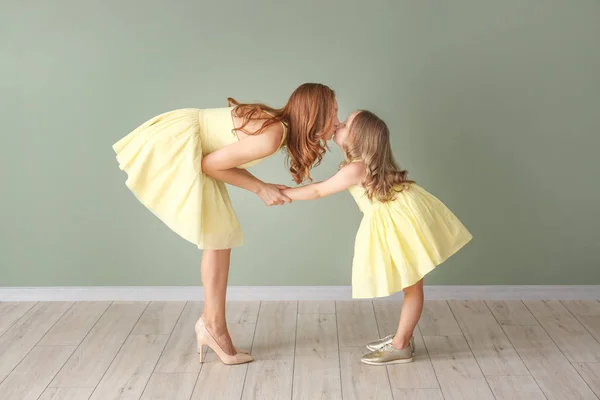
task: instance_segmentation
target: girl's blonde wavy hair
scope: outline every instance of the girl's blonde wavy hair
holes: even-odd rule
[[[398,193],[408,188],[413,181],[407,178],[408,172],[401,169],[394,159],[390,144],[390,134],[386,123],[370,111],[361,110],[355,115],[343,148],[345,159],[341,166],[358,161],[363,162],[366,167],[366,176],[363,183],[367,195],[370,200],[376,199],[382,202],[392,201]]]

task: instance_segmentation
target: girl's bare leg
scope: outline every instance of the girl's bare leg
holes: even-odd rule
[[[411,338],[413,337],[414,331],[421,316],[423,309],[424,300],[423,285],[423,279],[413,285],[404,289],[404,298],[398,329],[393,339],[392,344],[395,348],[400,349],[407,347]]]

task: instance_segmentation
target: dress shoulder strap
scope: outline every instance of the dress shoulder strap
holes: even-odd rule
[[[285,122],[281,121],[279,121],[283,127],[284,128],[282,138],[280,145],[281,148],[285,143],[287,138],[288,128],[287,124]],[[264,110],[262,111],[269,115],[274,116],[273,114],[267,111]]]

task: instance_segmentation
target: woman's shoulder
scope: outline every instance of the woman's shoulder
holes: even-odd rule
[[[278,122],[265,127],[260,133],[246,135],[246,139],[252,138],[251,142],[255,145],[257,145],[273,154],[285,144],[286,134],[284,126]],[[261,127],[260,123],[255,124],[250,124],[250,130],[258,131]]]
[[[277,122],[266,128],[265,132],[269,143],[274,152],[278,150],[284,146],[286,142],[288,130],[286,125],[281,122]]]

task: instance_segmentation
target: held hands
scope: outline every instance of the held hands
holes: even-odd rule
[[[284,185],[264,183],[261,187],[256,194],[264,201],[267,206],[279,205],[283,205],[285,203],[291,203],[292,200],[287,196],[282,193],[281,194],[281,190],[290,188]]]

